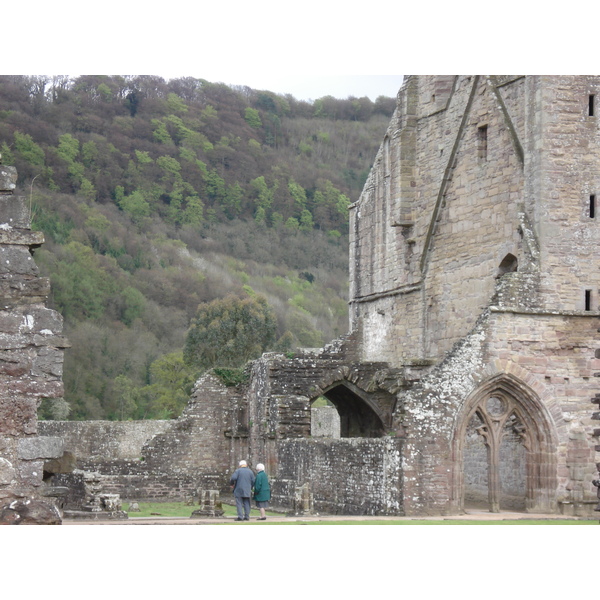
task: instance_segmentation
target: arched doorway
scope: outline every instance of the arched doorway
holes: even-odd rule
[[[386,434],[382,415],[380,415],[376,405],[369,401],[368,394],[349,382],[345,381],[334,384],[323,390],[322,394],[335,408],[339,416],[339,437],[345,438],[350,437],[380,437]]]
[[[556,476],[554,429],[549,414],[535,393],[524,384],[510,375],[503,374],[495,377],[484,384],[468,399],[455,438],[455,496],[460,509],[485,508],[493,512],[512,510],[553,512],[555,504]]]

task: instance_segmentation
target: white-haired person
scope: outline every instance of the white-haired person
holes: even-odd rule
[[[257,507],[260,511],[260,516],[257,520],[266,520],[265,509],[268,508],[269,502],[271,498],[270,486],[268,478],[264,470],[264,465],[260,462],[256,467],[257,473],[254,485],[254,498]]]
[[[247,465],[245,460],[239,461],[239,468],[235,471],[231,477],[230,482],[233,488],[233,492],[237,511],[237,517],[236,521],[249,521],[251,505],[250,500],[252,493],[252,488],[255,482],[255,476],[253,472]]]

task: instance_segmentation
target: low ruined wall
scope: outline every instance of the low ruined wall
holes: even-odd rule
[[[158,434],[164,432],[172,425],[173,421],[163,420],[147,420],[122,422],[112,421],[39,421],[38,428],[40,435],[59,437],[64,439],[64,450],[73,454],[78,461],[125,459],[139,459],[142,454],[142,448],[146,442]]]
[[[69,489],[69,493],[65,499],[65,510],[75,510],[80,508],[82,503],[81,490],[81,480],[83,472],[96,473],[103,494],[118,494],[123,502],[140,501],[150,501],[154,502],[169,501],[185,501],[193,497],[197,497],[198,488],[214,489],[214,481],[205,481],[189,474],[176,475],[164,473],[149,472],[141,461],[113,461],[101,464],[101,470],[95,469],[98,465],[93,463],[83,464],[83,470],[78,469],[71,473],[54,475],[52,482],[54,486],[63,486]]]
[[[224,386],[218,378],[208,374],[199,381],[185,410],[178,419],[163,421],[139,421],[117,422],[108,421],[64,422],[49,421],[40,423],[40,429],[45,434],[64,439],[64,450],[76,456],[76,470],[98,473],[103,493],[119,494],[122,500],[181,501],[197,495],[198,489],[216,489],[224,493],[229,493],[229,475],[232,470],[232,449],[241,438],[234,416],[238,411],[237,391]],[[68,487],[77,483],[77,474],[60,473],[54,476],[53,484]],[[247,456],[247,448],[238,448],[234,456]]]
[[[273,505],[292,509],[295,488],[308,483],[314,499],[314,511],[332,514],[402,514],[401,440],[393,437],[376,439],[352,438],[312,440],[308,439],[283,440],[278,443],[278,466],[276,475],[272,477]]]

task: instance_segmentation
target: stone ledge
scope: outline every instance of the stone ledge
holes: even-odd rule
[[[600,311],[554,311],[542,309],[518,307],[512,306],[490,306],[489,308],[490,312],[499,313],[509,313],[538,316],[550,316],[569,317],[573,316],[578,317],[585,317],[600,318]]]
[[[35,231],[26,231],[15,229],[6,229],[0,228],[0,244],[13,245],[35,246],[39,246],[43,244],[45,240],[43,232]]]

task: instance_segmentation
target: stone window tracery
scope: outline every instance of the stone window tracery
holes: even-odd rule
[[[527,454],[529,447],[528,431],[520,414],[518,404],[507,394],[495,392],[481,399],[471,415],[467,429],[465,448],[465,497],[467,501],[483,502],[487,504],[492,512],[498,512],[500,508],[517,510],[525,508]],[[483,448],[485,448],[485,458],[483,458]]]

